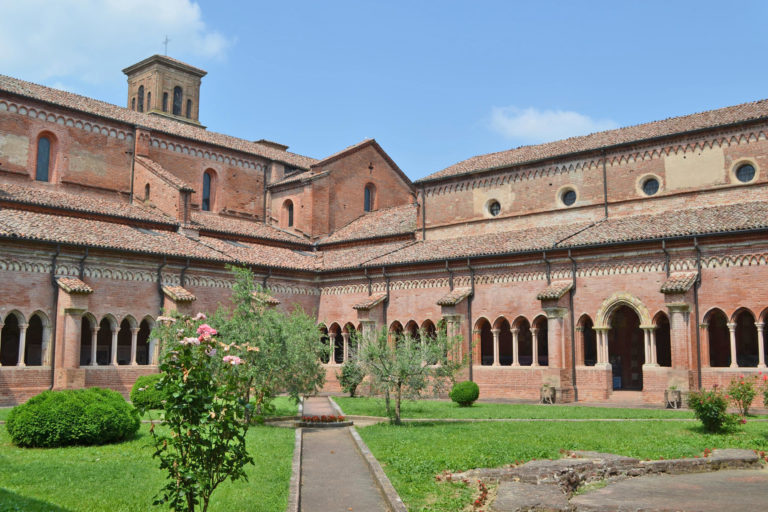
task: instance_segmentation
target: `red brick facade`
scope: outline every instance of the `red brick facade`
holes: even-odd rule
[[[558,389],[560,400],[607,400],[618,389],[641,390],[644,401],[659,403],[670,385],[686,390],[727,384],[733,377],[765,372],[765,324],[768,313],[768,139],[768,104],[760,102],[538,146],[471,158],[413,184],[376,142],[369,139],[320,161],[288,152],[284,146],[266,141],[250,142],[217,133],[154,113],[141,113],[0,76],[0,315],[0,404],[16,403],[46,389],[105,385],[127,394],[136,376],[155,371],[157,344],[148,335],[162,308],[208,312],[229,301],[231,280],[226,263],[249,265],[286,310],[299,306],[315,316],[338,347],[329,364],[327,390],[339,390],[335,376],[349,329],[411,329],[446,322],[448,330],[462,336],[473,363],[465,373],[480,385],[482,396],[536,399],[544,383]],[[47,181],[37,180],[41,136],[51,141]],[[574,204],[566,205],[566,191],[574,191]],[[210,176],[208,196],[204,198],[203,179]],[[652,177],[659,190],[644,186]]]

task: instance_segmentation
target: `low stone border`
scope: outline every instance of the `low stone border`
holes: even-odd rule
[[[297,421],[296,426],[300,428],[310,428],[314,429],[333,428],[349,427],[353,425],[353,421],[333,422],[313,422]]]
[[[402,500],[386,475],[377,459],[372,454],[362,439],[354,426],[350,426],[349,431],[359,451],[363,456],[377,484],[385,498],[392,512],[408,512]]]
[[[343,412],[339,405],[336,403],[332,396],[328,395],[330,396],[327,397],[330,403],[336,414],[337,415],[339,415],[347,417]]]
[[[285,512],[299,512],[301,504],[300,500],[301,480],[302,449],[303,439],[303,432],[302,428],[297,428],[295,432],[295,437],[294,452],[292,462],[292,473],[289,485],[288,505]]]

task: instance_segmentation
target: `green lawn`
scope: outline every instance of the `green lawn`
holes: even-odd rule
[[[0,421],[5,421],[10,412],[12,408],[13,407],[0,407]]]
[[[158,470],[158,461],[152,458],[153,451],[147,425],[143,424],[136,439],[119,444],[91,447],[75,447],[51,449],[23,449],[13,446],[4,425],[0,426],[0,512],[21,510],[25,511],[145,511],[154,509],[151,501],[164,482],[164,475]],[[210,511],[248,510],[281,512],[286,509],[294,441],[294,430],[264,426],[250,428],[247,439],[249,449],[257,464],[247,468],[249,482],[226,482],[214,493]]]
[[[459,471],[480,467],[497,467],[531,459],[560,458],[560,450],[592,450],[615,453],[645,459],[690,457],[701,454],[705,448],[732,447],[768,450],[768,424],[761,422],[748,422],[740,432],[726,435],[705,434],[698,423],[651,421],[647,422],[577,422],[565,424],[560,422],[470,423],[413,423],[397,427],[385,423],[359,429],[360,434],[381,464],[410,511],[460,511],[471,501],[471,492],[461,484],[437,483],[434,476],[445,470]]]
[[[500,404],[479,402],[470,407],[459,407],[455,402],[436,400],[422,400],[418,401],[403,401],[401,414],[403,418],[432,418],[437,419],[452,418],[495,419],[507,418],[512,419],[553,419],[557,418],[580,419],[648,419],[671,418],[694,418],[693,412],[686,410],[645,409],[609,408],[563,405],[513,404]],[[386,416],[384,400],[379,398],[367,398],[333,397],[346,415]]]

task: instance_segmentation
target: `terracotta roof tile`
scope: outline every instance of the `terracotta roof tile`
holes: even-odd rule
[[[43,86],[0,74],[0,90],[87,113],[134,125],[138,125],[149,129],[220,146],[245,153],[286,163],[292,166],[307,169],[314,163],[316,159],[277,149],[269,146],[219,133],[161,116],[137,112],[111,104],[83,96]]]
[[[761,119],[768,116],[768,99],[718,109],[595,133],[537,145],[525,146],[510,150],[475,156],[455,164],[419,180],[417,182],[429,181],[461,175],[494,168],[503,168],[534,161],[546,159],[572,153],[594,150],[610,146],[677,134],[699,129],[705,129],[745,121]]]
[[[365,300],[359,303],[353,305],[353,309],[366,311],[371,309],[386,299],[387,295],[386,293],[378,293],[370,296]]]
[[[310,246],[308,241],[298,236],[268,225],[264,224],[263,221],[243,219],[226,215],[207,212],[192,212],[191,216],[193,223],[197,225],[202,232],[207,231],[225,234],[238,235],[260,239],[265,239],[288,242]]]
[[[196,300],[196,296],[191,292],[187,290],[181,286],[163,286],[162,289],[164,293],[175,302],[191,302]]]
[[[384,256],[388,254],[396,252],[414,242],[397,241],[393,242],[373,243],[341,248],[339,249],[331,247],[318,251],[318,255],[322,258],[322,269],[327,270],[334,270],[359,267],[364,265],[368,262]]]
[[[177,189],[183,191],[195,192],[195,189],[181,179],[165,169],[158,163],[146,157],[138,156],[135,159],[156,175]]]
[[[357,143],[347,147],[339,151],[312,164],[312,167],[319,167],[328,163],[344,155],[370,143],[375,142],[374,139],[365,139]]]
[[[669,278],[665,281],[660,289],[661,293],[669,294],[676,293],[685,293],[692,287],[696,280],[698,274],[695,272],[678,272],[670,274]]]
[[[160,223],[171,225],[177,225],[176,221],[158,210],[139,204],[131,204],[120,199],[119,195],[115,193],[115,199],[111,200],[94,197],[88,194],[69,193],[58,189],[54,190],[50,186],[32,184],[26,185],[8,184],[0,183],[0,201],[7,202],[71,210],[99,215],[122,217],[130,219]]]
[[[437,304],[441,306],[456,306],[469,296],[472,292],[471,288],[465,287],[460,288],[456,288],[438,300]]]
[[[278,305],[282,302],[268,293],[253,291],[252,296],[258,301],[265,303],[265,304],[274,306]]]
[[[320,257],[311,252],[280,247],[260,245],[260,244],[230,240],[229,241],[211,237],[201,236],[199,240],[201,244],[232,260],[242,264],[268,266],[276,268],[285,268],[311,271],[317,269],[322,261]]]
[[[538,293],[537,298],[539,300],[554,300],[559,299],[572,288],[573,282],[569,280],[570,281],[554,281],[544,289]]]
[[[87,284],[81,280],[77,278],[67,277],[62,277],[57,279],[57,283],[61,289],[70,294],[88,294],[93,293],[94,290]]]
[[[413,234],[416,226],[417,205],[409,204],[366,213],[335,232],[329,236],[319,241],[319,245],[338,242],[366,239],[405,234]]]

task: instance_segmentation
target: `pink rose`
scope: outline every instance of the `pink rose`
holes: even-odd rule
[[[179,343],[183,345],[199,345],[200,341],[196,338],[192,337],[186,337],[181,340],[180,341]]]
[[[228,355],[223,357],[222,361],[227,364],[230,364],[234,366],[238,365],[243,363],[243,360],[237,356]]]

